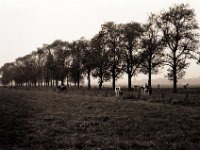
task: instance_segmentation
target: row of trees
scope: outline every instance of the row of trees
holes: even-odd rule
[[[79,87],[80,83],[83,79],[85,75],[88,80],[88,88],[91,88],[91,82],[90,77],[98,78],[99,89],[101,89],[104,82],[112,79],[112,87],[115,88],[115,83],[125,72],[128,77],[128,89],[131,90],[131,81],[132,77],[140,72],[148,75],[148,84],[151,89],[151,75],[158,73],[160,67],[167,65],[169,66],[168,73],[168,78],[173,81],[173,88],[175,93],[177,90],[177,81],[184,76],[185,70],[189,64],[189,59],[194,59],[198,60],[199,51],[198,50],[198,26],[193,9],[189,8],[189,5],[181,4],[169,8],[167,11],[163,11],[159,14],[151,14],[146,24],[142,24],[135,22],[124,24],[117,24],[113,22],[107,22],[101,26],[101,30],[90,40],[82,38],[76,41],[70,42],[59,40],[57,40],[50,44],[45,44],[30,54],[23,57],[17,58],[15,62],[5,64],[1,67],[0,71],[2,75],[1,81],[4,85],[14,83],[18,86],[28,85],[43,86],[43,85],[50,86],[58,85],[59,80],[63,85],[66,80],[66,84],[73,83]]]

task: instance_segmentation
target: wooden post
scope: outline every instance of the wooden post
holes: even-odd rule
[[[189,93],[187,92],[186,92],[186,99],[187,101],[189,97]]]
[[[109,96],[108,95],[107,91],[105,94],[105,97]]]
[[[139,88],[138,93],[138,99],[139,99],[141,94],[142,90],[143,89]]]
[[[85,94],[84,93],[84,89],[83,92],[83,97]]]
[[[164,99],[164,92],[162,92],[162,99]]]

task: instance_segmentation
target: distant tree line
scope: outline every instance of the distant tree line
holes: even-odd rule
[[[173,88],[175,93],[177,90],[177,81],[183,77],[185,73],[185,69],[189,66],[189,59],[196,59],[199,63],[199,53],[198,46],[199,42],[198,25],[195,17],[194,10],[189,7],[189,5],[181,4],[170,7],[167,11],[163,11],[158,14],[151,14],[145,24],[134,22],[123,24],[117,24],[113,22],[107,22],[102,25],[100,30],[91,40],[87,40],[84,38],[71,42],[56,40],[50,44],[46,44],[29,54],[19,58],[14,62],[4,64],[0,69],[1,77],[1,81],[3,85],[24,86],[58,86],[59,81],[64,85],[64,81],[68,85],[72,83],[79,87],[85,76],[87,77],[89,90],[91,87],[91,76],[98,79],[99,90],[101,89],[104,82],[112,80],[112,87],[115,88],[115,83],[123,74],[127,74],[128,80],[128,89],[131,90],[131,78],[139,73],[143,73],[148,75],[148,84],[151,89],[151,75],[159,72],[159,68],[161,68],[165,65],[169,65],[167,77],[173,81]]]

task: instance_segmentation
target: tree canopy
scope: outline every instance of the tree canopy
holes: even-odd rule
[[[0,80],[3,85],[22,86],[56,86],[59,84],[65,84],[69,85],[73,84],[78,87],[84,82],[85,75],[87,76],[88,84],[88,88],[91,89],[91,76],[98,79],[98,83],[100,90],[103,86],[103,83],[112,80],[112,87],[115,88],[115,83],[123,74],[127,74],[128,78],[128,89],[131,90],[132,86],[132,77],[140,73],[148,74],[148,84],[151,89],[151,75],[159,72],[159,68],[166,64],[168,67],[168,78],[173,81],[173,88],[175,93],[177,90],[177,83],[185,74],[185,70],[190,64],[189,59],[196,59],[198,64],[200,61],[200,52],[198,48],[199,44],[199,27],[195,17],[195,12],[189,5],[181,4],[179,5],[174,5],[167,10],[164,10],[157,14],[151,14],[145,24],[132,21],[124,24],[120,23],[120,24],[110,21],[101,25],[100,31],[89,40],[87,40],[83,37],[77,40],[71,42],[59,40],[56,40],[49,44],[45,44],[28,54],[18,58],[13,62],[4,64],[0,69]]]

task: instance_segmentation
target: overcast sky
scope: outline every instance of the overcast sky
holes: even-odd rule
[[[174,4],[186,3],[190,4],[191,8],[195,8],[196,18],[200,26],[200,2],[197,0],[0,0],[0,68],[4,63],[13,61],[18,57],[23,56],[37,49],[37,47],[41,47],[43,43],[49,44],[58,39],[69,41],[76,40],[83,36],[87,39],[91,39],[100,29],[100,26],[107,21],[113,21],[117,23],[125,23],[133,21],[145,23],[150,13],[159,13],[162,9],[167,9]],[[200,66],[198,66],[193,61],[186,73],[186,78],[195,77],[200,75]],[[164,77],[164,70],[157,76]]]

